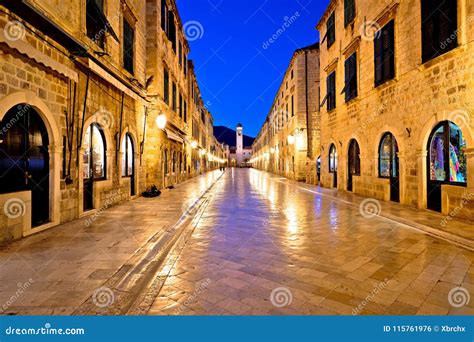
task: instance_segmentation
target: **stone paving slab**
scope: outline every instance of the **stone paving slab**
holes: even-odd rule
[[[85,224],[91,216],[77,220],[2,246],[0,250],[0,311],[4,314],[72,314],[89,301],[107,304],[106,308],[120,307],[122,298],[127,295],[127,290],[110,292],[103,287],[112,278],[120,278],[121,273],[126,274],[127,269],[137,265],[136,253],[145,249],[152,238],[158,238],[177,222],[190,205],[200,198],[222,173],[218,170],[194,178],[177,186],[172,190],[164,190],[160,197],[151,199],[141,198],[109,208],[96,216],[90,225]]]
[[[343,196],[345,202],[301,189],[300,183],[283,180],[270,174],[254,170],[232,169],[215,186],[213,196],[185,247],[173,263],[161,290],[148,311],[153,315],[333,315],[369,314],[396,315],[474,314],[474,302],[462,295],[471,295],[474,287],[474,252],[381,216],[363,217],[357,204],[349,203],[349,197]],[[467,301],[458,307],[452,305],[452,290],[458,291]]]

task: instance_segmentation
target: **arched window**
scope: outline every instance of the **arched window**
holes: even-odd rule
[[[379,148],[379,177],[386,178],[397,177],[399,172],[398,167],[398,145],[396,140],[391,133],[388,132],[383,135]]]
[[[92,123],[87,129],[85,135],[83,144],[84,148],[84,153],[83,157],[84,163],[83,168],[84,178],[89,179],[100,180],[106,178],[106,146],[105,139],[102,128],[96,123]]]
[[[130,134],[127,133],[124,138],[122,142],[122,176],[124,177],[128,177],[132,176],[133,172],[134,164],[134,154],[133,143]]]
[[[164,169],[164,173],[167,174],[169,173],[168,162],[168,150],[166,149],[164,150],[163,159]]]
[[[465,152],[467,146],[461,130],[458,126],[453,123],[448,121],[444,121],[435,127],[430,137],[429,144],[429,179],[433,181],[466,184],[467,180],[467,164]]]
[[[334,144],[331,144],[329,151],[329,172],[332,173],[337,172],[337,152],[336,148]]]

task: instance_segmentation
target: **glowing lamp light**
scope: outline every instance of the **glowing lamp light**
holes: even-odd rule
[[[293,145],[295,142],[295,137],[293,135],[289,135],[288,138],[288,143],[289,145]]]
[[[205,149],[201,149],[200,152],[201,156],[204,156],[206,154],[206,150]]]
[[[302,149],[304,146],[304,139],[302,135],[299,135],[296,140],[296,144],[299,149]]]
[[[191,146],[194,150],[195,149],[197,148],[197,141],[192,141]]]
[[[275,148],[271,147],[273,148],[270,148],[270,153],[273,154],[275,153]]]
[[[161,114],[157,116],[156,120],[156,124],[159,129],[164,129],[166,126],[167,120],[165,114]]]

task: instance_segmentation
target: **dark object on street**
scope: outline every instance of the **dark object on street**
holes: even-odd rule
[[[161,193],[161,191],[157,189],[158,188],[154,185],[149,189],[147,189],[147,190],[143,192],[143,197],[149,198],[158,197]]]
[[[169,190],[174,189],[174,186],[173,185],[169,185],[171,186],[167,186],[166,189],[171,189]]]

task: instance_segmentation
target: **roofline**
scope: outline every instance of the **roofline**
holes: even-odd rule
[[[315,27],[319,32],[319,28],[324,20],[329,14],[337,4],[338,0],[331,0],[327,7],[325,11],[318,22]]]
[[[296,56],[303,52],[310,51],[319,51],[320,49],[320,44],[321,43],[317,42],[307,46],[296,49],[293,53],[282,80],[278,89],[277,94],[279,94],[281,89],[282,89],[285,79],[287,76],[291,66],[295,60]],[[254,144],[260,135],[260,133],[265,124],[266,123],[267,123],[270,115],[278,98],[278,95],[276,95],[273,100],[269,112],[268,112],[264,122],[260,129],[260,130],[255,139]]]

